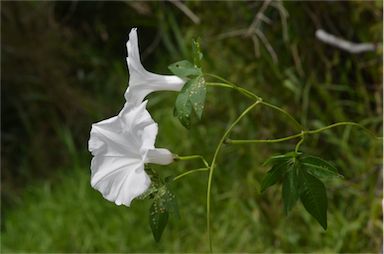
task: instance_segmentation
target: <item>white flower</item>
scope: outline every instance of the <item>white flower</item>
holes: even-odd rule
[[[150,184],[150,179],[144,169],[144,163],[168,164],[173,161],[172,154],[166,149],[159,149],[154,147],[155,140],[157,135],[158,127],[146,109],[147,100],[135,107],[130,107],[127,103],[118,115],[94,124],[92,126],[89,143],[89,150],[94,157],[91,163],[91,183],[92,187],[100,191],[107,200],[114,202],[118,205],[122,204],[129,206],[132,200],[146,191]]]
[[[105,198],[119,205],[123,204],[129,206],[132,200],[146,191],[150,184],[150,179],[144,169],[144,163],[152,163],[164,165],[171,163],[174,160],[172,154],[166,149],[154,147],[155,142],[158,130],[158,127],[151,117],[146,108],[147,101],[142,102],[146,95],[154,91],[166,90],[175,91],[180,91],[185,82],[177,76],[161,75],[151,73],[145,70],[141,63],[140,59],[136,29],[132,29],[127,44],[128,55],[127,60],[130,77],[129,82],[129,86],[124,95],[126,102],[120,113],[116,116],[94,124],[92,126],[89,143],[89,150],[94,157],[91,163],[91,183],[92,187],[100,191]]]
[[[180,91],[183,86],[185,81],[180,78],[176,76],[170,75],[161,75],[152,73],[147,71],[141,64],[138,43],[137,33],[137,29],[133,28],[129,35],[129,39],[126,45],[128,53],[127,61],[129,72],[129,86],[124,95],[127,102],[131,105],[136,105],[140,104],[147,95],[152,92],[157,91],[165,90],[172,91]]]

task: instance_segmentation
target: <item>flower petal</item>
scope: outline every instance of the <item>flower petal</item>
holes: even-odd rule
[[[89,147],[89,151],[95,156],[99,155],[99,154],[111,156],[138,156],[137,147],[139,147],[131,142],[124,142],[125,138],[118,117],[113,117],[94,124],[93,124],[91,129],[89,142],[88,143]]]
[[[147,100],[135,107],[132,107],[126,104],[117,116],[105,120],[92,125],[89,143],[89,149],[94,156],[91,163],[91,185],[96,189],[107,199],[114,202],[119,205],[123,204],[129,206],[132,200],[143,193],[149,186],[150,180],[144,169],[144,163],[170,164],[173,161],[172,154],[166,149],[155,149],[154,145],[157,134],[158,127],[146,109]]]
[[[146,191],[150,184],[150,179],[144,170],[144,166],[141,160],[137,160],[128,158],[118,157],[97,156],[92,159],[91,167],[92,173],[92,178],[91,183],[92,187],[98,190],[102,193],[103,197],[110,201],[114,202],[118,205],[124,204],[129,207],[132,200]]]
[[[161,75],[152,73],[147,71],[141,64],[139,50],[137,34],[137,29],[133,28],[129,35],[129,39],[127,43],[127,48],[128,54],[127,61],[129,72],[129,86],[125,93],[125,98],[128,103],[133,105],[137,105],[142,102],[145,97],[150,93],[156,91],[166,90],[171,91],[180,91],[183,86],[185,81],[178,77],[173,75]]]

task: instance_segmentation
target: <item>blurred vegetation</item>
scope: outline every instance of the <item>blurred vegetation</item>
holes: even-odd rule
[[[204,252],[208,250],[205,222],[206,173],[192,175],[174,185],[179,201],[181,219],[172,221],[159,244],[154,243],[148,224],[148,201],[135,201],[131,208],[118,207],[102,198],[89,184],[89,167],[91,156],[86,149],[91,123],[116,115],[122,106],[128,79],[125,44],[131,27],[138,27],[143,62],[147,69],[161,73],[169,73],[167,66],[171,63],[189,57],[192,38],[199,37],[204,55],[204,69],[228,79],[283,107],[309,128],[316,128],[338,121],[357,121],[382,137],[382,2],[274,2],[212,2],[190,1],[184,3],[201,21],[197,24],[172,2],[1,2],[1,115],[1,155],[2,211],[1,244],[3,251],[66,252]],[[260,165],[271,154],[290,151],[296,143],[226,146],[215,175],[213,190],[213,221],[214,247],[215,251],[248,252],[377,252],[382,250],[382,149],[360,130],[342,127],[305,139],[303,150],[335,162],[345,179],[328,181],[329,227],[326,232],[298,205],[287,218],[282,212],[280,190],[275,187],[260,196],[258,183],[267,169]],[[209,88],[208,101],[202,122],[188,132],[172,115],[175,93],[167,92],[150,95],[149,110],[160,127],[157,144],[179,154],[200,153],[210,158],[216,145],[228,122],[236,117],[250,102],[234,92]],[[233,138],[270,138],[292,133],[296,130],[284,117],[273,111],[261,108],[251,114],[234,130]],[[318,27],[351,41],[376,43],[381,46],[375,52],[353,55],[319,42],[314,35]],[[166,167],[156,167],[163,177],[200,166],[195,162],[179,162]],[[264,20],[257,27],[258,38],[264,35],[268,42],[259,40],[257,45],[248,30],[257,13],[264,5]]]

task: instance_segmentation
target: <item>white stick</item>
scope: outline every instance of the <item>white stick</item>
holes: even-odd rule
[[[364,52],[373,51],[377,48],[376,47],[375,44],[371,43],[354,43],[332,35],[321,29],[316,30],[316,37],[320,40],[325,43],[336,47],[349,52],[349,53],[356,54]]]

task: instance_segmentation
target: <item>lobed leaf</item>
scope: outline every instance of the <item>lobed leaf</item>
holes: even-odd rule
[[[195,65],[190,62],[186,60],[182,60],[182,61],[177,62],[168,66],[171,72],[179,77],[184,78],[189,78],[198,76],[202,74],[202,73],[201,69],[196,67]]]
[[[299,198],[307,211],[317,220],[325,230],[327,227],[327,199],[325,186],[317,177],[322,178],[328,177],[341,176],[332,164],[318,157],[304,154],[291,152],[283,155],[278,155],[270,157],[264,164],[272,164],[272,168],[266,175],[262,181],[261,186],[262,191],[275,184],[281,179],[283,179],[282,185],[282,197],[284,205],[284,209],[287,214],[290,211],[296,203]]]
[[[333,165],[326,161],[318,157],[308,155],[304,155],[300,160],[307,172],[316,177],[322,178],[337,177],[341,177],[337,170]]]
[[[186,128],[190,128],[191,124],[192,111],[194,111],[199,120],[201,119],[204,108],[205,101],[206,95],[206,90],[205,81],[203,76],[198,76],[194,78],[187,81],[178,96],[175,103],[175,112],[174,110],[175,115]]]
[[[153,203],[150,208],[150,214],[149,219],[150,225],[155,241],[160,241],[163,232],[167,224],[169,215],[164,203],[161,199],[155,199]]]
[[[300,191],[300,186],[299,175],[298,177],[299,170],[296,163],[290,166],[290,168],[284,176],[282,191],[282,197],[284,205],[284,210],[287,215],[292,208],[293,208],[297,201],[299,197]]]
[[[301,201],[305,208],[320,224],[326,231],[327,228],[327,197],[325,187],[323,183],[318,179],[310,174],[303,172],[303,177],[302,188],[300,196]]]
[[[191,121],[192,109],[193,109],[192,104],[188,98],[188,94],[185,90],[187,89],[188,82],[187,82],[177,97],[175,104],[174,114],[179,120],[182,124],[185,127],[189,129],[191,125]]]
[[[282,163],[274,165],[267,173],[263,179],[261,183],[261,192],[264,192],[266,189],[275,184],[280,180],[282,179],[284,174],[286,171],[288,166],[288,162],[287,161],[283,161]]]
[[[266,160],[263,164],[264,165],[272,164],[272,165],[277,163],[286,161],[295,157],[295,152],[288,152],[290,153],[283,154],[272,156]]]
[[[194,40],[192,43],[192,47],[193,57],[194,65],[197,67],[201,67],[201,61],[203,57],[203,55],[200,50],[200,46],[197,40]]]
[[[175,215],[177,217],[179,217],[179,213],[176,196],[168,189],[167,189],[162,199],[168,212]]]

